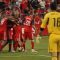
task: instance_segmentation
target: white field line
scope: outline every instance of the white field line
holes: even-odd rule
[[[21,55],[19,56],[0,56],[0,58],[4,58],[7,57],[5,58],[9,57],[13,58],[17,57],[16,58],[24,56],[22,57],[27,57],[25,56],[29,57],[33,57],[31,56],[35,57],[33,56],[38,57],[47,57],[47,58],[52,56],[44,55]]]

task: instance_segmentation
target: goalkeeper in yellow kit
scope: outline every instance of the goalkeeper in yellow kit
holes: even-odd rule
[[[50,54],[51,52],[52,60],[60,60],[60,12],[58,12],[56,11],[57,7],[57,4],[55,3],[51,3],[50,8],[51,8],[51,12],[47,13],[44,18],[43,22],[42,22],[40,30],[42,31],[45,27],[47,24],[48,22],[48,31],[50,35],[49,36],[49,43],[48,50]]]

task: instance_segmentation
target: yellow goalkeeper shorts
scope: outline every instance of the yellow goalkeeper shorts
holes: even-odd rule
[[[50,34],[49,38],[48,51],[49,52],[60,52],[60,35],[54,34]]]

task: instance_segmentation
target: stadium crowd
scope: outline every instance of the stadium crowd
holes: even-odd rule
[[[28,39],[31,40],[31,44],[32,52],[37,52],[34,48],[34,38],[35,36],[37,41],[39,38],[40,26],[43,19],[44,15],[50,11],[50,3],[53,1],[49,0],[21,0],[23,1],[19,0],[0,0],[0,50],[1,52],[3,48],[8,44],[9,44],[9,52],[16,52],[17,48],[19,48],[19,51],[25,51],[25,44]],[[42,34],[43,35],[47,35],[48,34],[47,27],[46,28]]]

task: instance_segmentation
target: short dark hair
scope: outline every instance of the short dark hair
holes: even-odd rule
[[[57,3],[56,2],[52,2],[50,5],[51,10],[56,10],[57,8]]]

